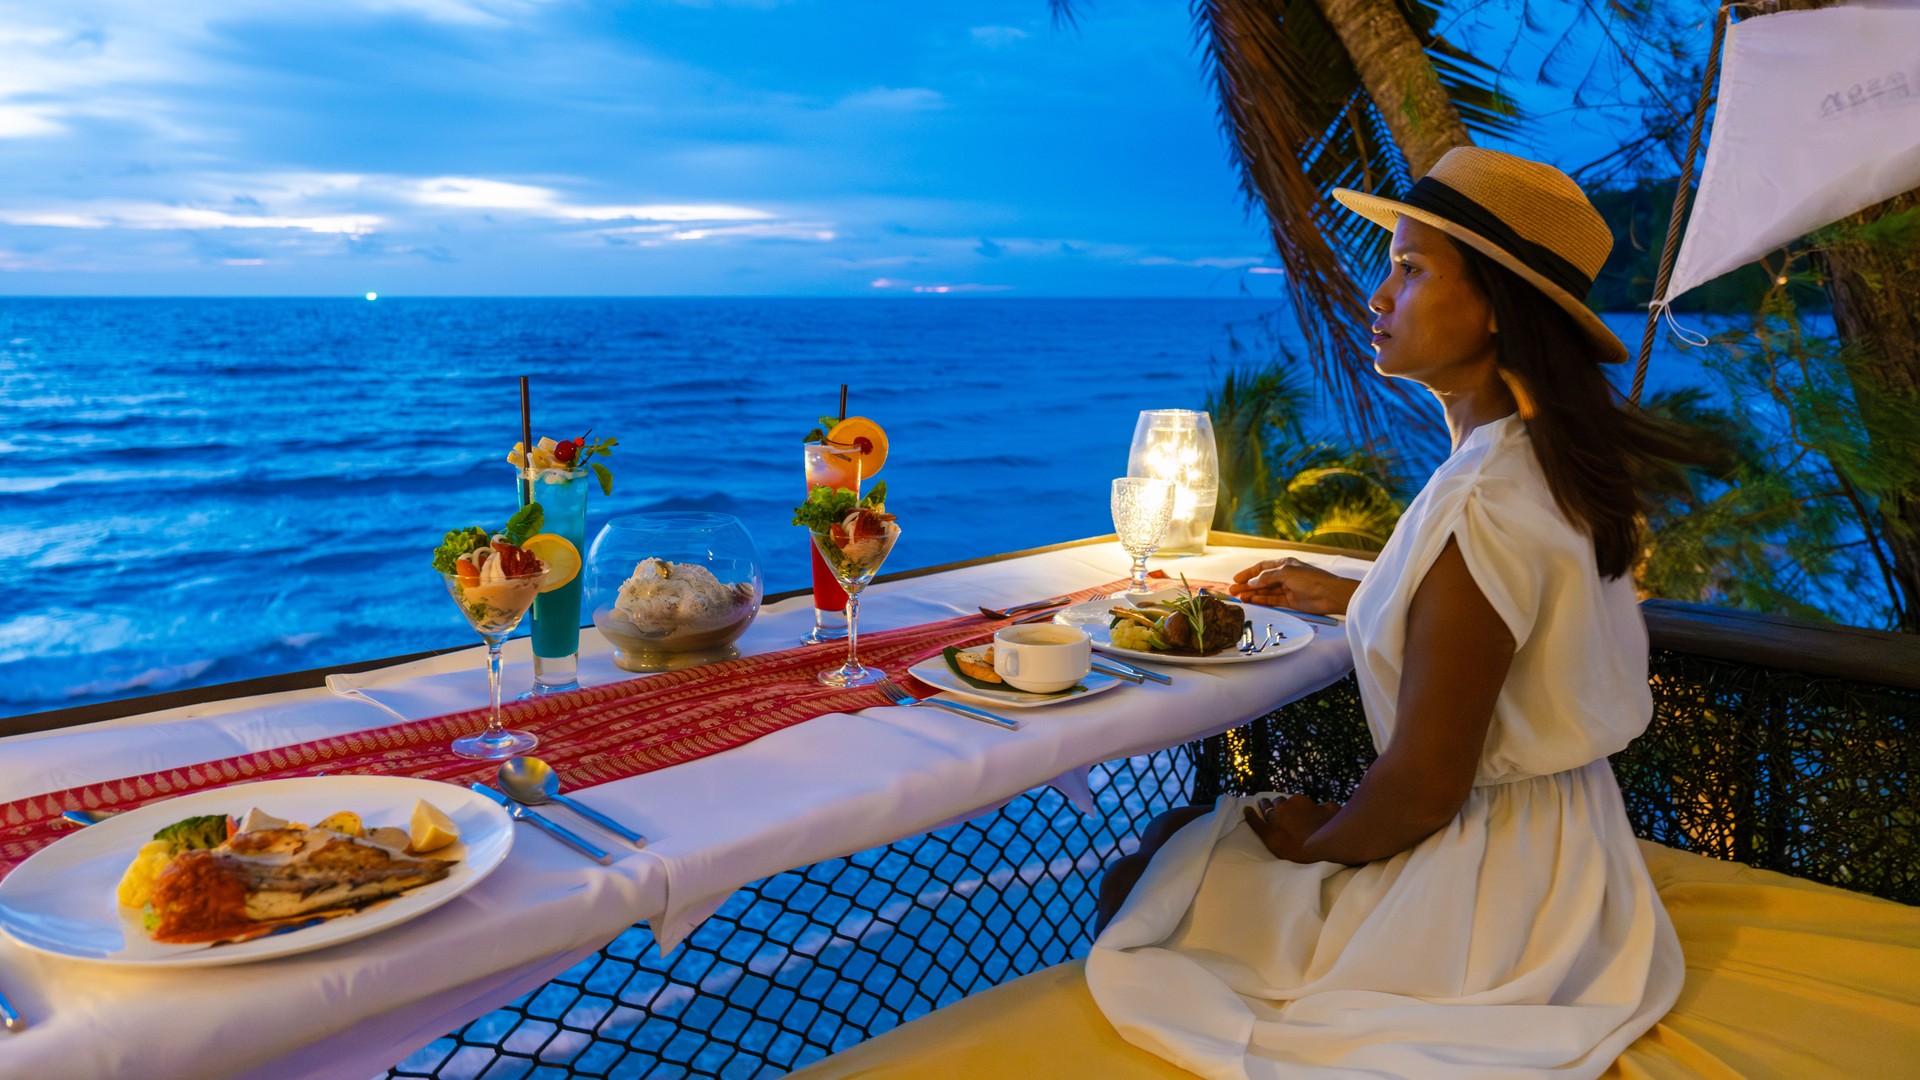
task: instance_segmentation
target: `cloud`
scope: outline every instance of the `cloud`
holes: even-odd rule
[[[424,180],[402,181],[399,186],[409,199],[423,205],[472,209],[525,212],[532,215],[571,221],[607,221],[630,220],[675,222],[768,220],[776,215],[760,209],[726,204],[695,204],[579,205],[566,202],[558,191],[545,187],[473,177],[439,177]]]
[[[1000,48],[1009,46],[1029,38],[1028,32],[1017,27],[993,25],[974,27],[969,32],[974,41],[990,48]]]
[[[0,139],[11,138],[26,138],[57,134],[67,130],[66,126],[51,117],[48,109],[14,105],[0,105]]]
[[[1179,259],[1163,256],[1147,256],[1135,260],[1136,265],[1198,268],[1237,269],[1253,267],[1264,260],[1259,257],[1203,257],[1188,259]]]
[[[1118,36],[1042,57],[1044,6],[992,14],[941,4],[853,27],[823,5],[782,0],[646,0],[617,20],[595,5],[541,0],[0,0],[0,254],[13,291],[327,290],[377,259],[395,268],[381,283],[400,291],[738,291],[725,277],[749,265],[764,276],[754,289],[805,293],[1080,292],[1097,295],[1211,289],[1242,274],[1205,261],[1265,249],[1264,235],[1241,224],[1231,175],[1216,160],[1211,110],[1185,56],[1185,15],[1178,9],[1101,21]],[[24,280],[85,270],[97,279]]]
[[[298,216],[233,214],[225,211],[151,203],[85,203],[86,209],[41,211],[0,209],[0,222],[17,225],[80,229],[284,229],[333,234],[360,235],[376,229],[383,219],[373,215],[342,215]]]
[[[835,240],[837,235],[834,231],[815,224],[795,223],[774,223],[713,227],[677,230],[668,234],[669,239],[682,241],[721,238],[787,239],[825,242]]]
[[[359,0],[358,4],[348,4],[374,13],[396,13],[416,16],[430,21],[483,26],[506,27],[523,20],[543,6],[548,0]]]
[[[940,283],[926,284],[884,277],[871,280],[869,287],[876,290],[909,292],[917,294],[932,294],[937,295],[963,293],[1000,292],[1010,290],[1012,286],[1001,284],[963,283],[954,284]]]
[[[878,87],[846,96],[838,102],[838,107],[845,108],[902,112],[925,111],[945,108],[947,103],[943,95],[932,89],[921,87],[896,88]]]
[[[668,239],[693,240],[720,237],[825,241],[837,236],[830,223],[781,220],[770,210],[728,203],[642,203],[603,205],[571,201],[556,188],[478,177],[408,177],[323,173],[272,173],[249,175],[210,175],[188,178],[189,197],[170,202],[143,200],[62,200],[0,206],[0,224],[67,229],[291,230],[362,237],[382,228],[430,228],[436,219],[462,216],[499,224],[501,215],[577,224],[640,222],[616,227],[621,231],[656,234]]]

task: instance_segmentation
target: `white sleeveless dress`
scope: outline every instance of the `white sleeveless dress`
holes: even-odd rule
[[[1406,852],[1361,867],[1283,862],[1270,855],[1241,817],[1247,798],[1228,797],[1169,840],[1091,951],[1085,973],[1096,1002],[1124,1039],[1203,1076],[1222,1078],[1408,1078],[1600,1077],[1621,1052],[1670,1008],[1682,985],[1680,946],[1636,846],[1607,757],[1643,730],[1650,718],[1646,633],[1629,579],[1601,580],[1589,540],[1557,511],[1522,421],[1513,415],[1475,429],[1417,496],[1351,601],[1347,631],[1373,741],[1382,748],[1393,738],[1409,600],[1451,535],[1472,575],[1518,644],[1497,703],[1472,792],[1453,822]]]

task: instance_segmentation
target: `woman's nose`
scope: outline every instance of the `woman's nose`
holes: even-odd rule
[[[1383,280],[1370,296],[1368,302],[1369,309],[1378,313],[1385,313],[1391,310],[1391,302],[1387,287],[1388,282]]]

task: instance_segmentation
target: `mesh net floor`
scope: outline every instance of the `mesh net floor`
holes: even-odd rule
[[[1085,816],[1050,788],[1021,795],[996,812],[909,840],[766,878],[738,892],[676,951],[662,960],[645,925],[632,927],[600,952],[534,992],[419,1050],[388,1072],[387,1077],[447,1080],[544,1080],[569,1077],[776,1077],[987,987],[1086,953],[1102,868],[1136,846],[1139,829],[1158,812],[1186,802],[1193,778],[1192,755],[1184,748],[1097,766],[1089,780],[1099,813]]]

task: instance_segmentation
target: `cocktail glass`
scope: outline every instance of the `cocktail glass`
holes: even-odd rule
[[[531,645],[534,662],[534,684],[521,700],[579,689],[577,670],[581,624],[582,576],[577,574],[567,585],[539,595],[532,606]],[[586,549],[586,508],[589,486],[594,483],[590,470],[546,469],[525,471],[515,468],[517,485],[522,477],[531,481],[533,500],[541,505],[544,515],[541,531],[561,535],[583,553]]]
[[[845,548],[833,538],[832,531],[813,531],[812,537],[816,552],[830,569],[836,582],[846,593],[846,637],[848,644],[847,660],[838,668],[821,672],[816,676],[821,683],[835,687],[855,687],[876,683],[885,676],[883,671],[861,665],[857,656],[857,626],[860,592],[873,578],[899,538],[898,525],[890,525],[890,531],[879,536],[848,541]]]
[[[514,631],[533,602],[545,575],[543,571],[479,585],[463,585],[457,575],[442,574],[449,594],[488,647],[490,710],[485,731],[453,740],[452,751],[463,757],[485,759],[504,758],[526,753],[538,745],[538,737],[528,732],[504,729],[501,716],[501,647],[509,635]]]
[[[814,599],[814,627],[800,639],[803,644],[813,644],[845,638],[848,634],[847,594],[837,580],[833,571],[816,546],[810,553]],[[807,487],[808,495],[819,488],[835,488],[848,491],[858,497],[862,476],[862,455],[857,447],[818,442],[804,444]]]
[[[1168,528],[1173,512],[1175,493],[1174,483],[1165,479],[1126,477],[1112,480],[1111,509],[1119,542],[1132,558],[1130,588],[1114,595],[1115,600],[1147,591],[1147,558],[1157,548]]]

